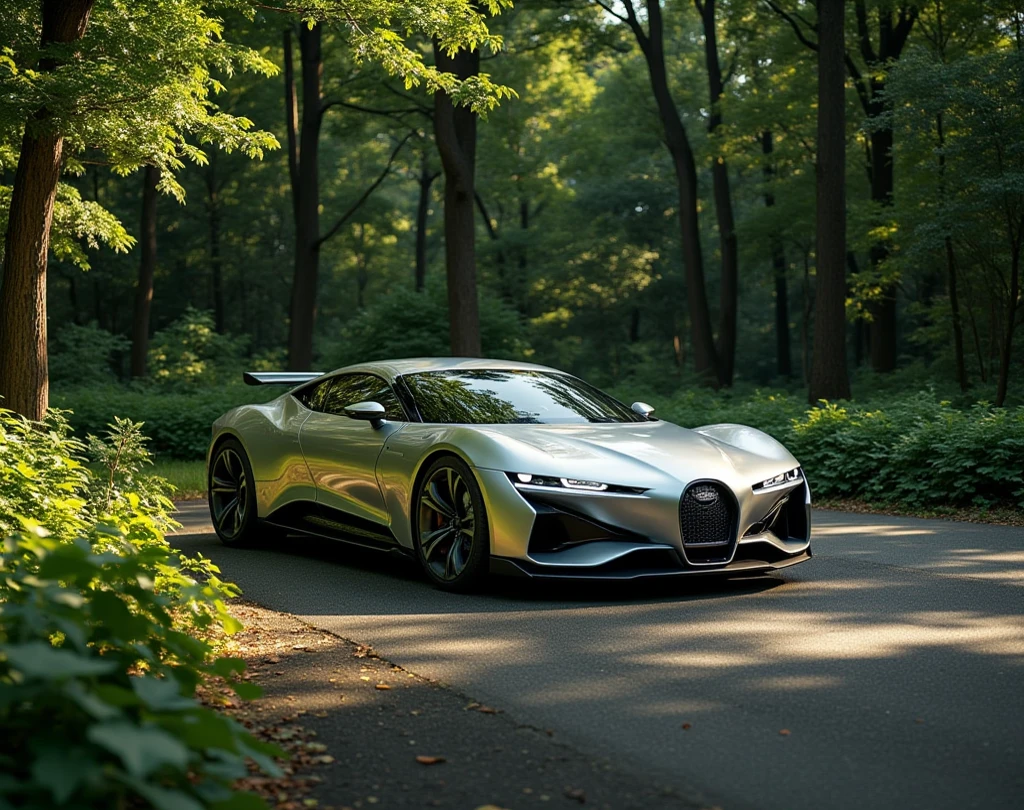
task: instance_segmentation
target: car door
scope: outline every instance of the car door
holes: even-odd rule
[[[352,373],[339,375],[331,380],[331,384],[309,404],[313,411],[303,424],[299,435],[301,448],[317,490],[317,502],[329,517],[340,519],[339,512],[353,518],[354,525],[364,521],[387,525],[388,519],[383,496],[376,477],[376,464],[386,438],[401,427],[406,420],[400,404],[386,381],[372,374]],[[343,413],[346,406],[365,401],[377,401],[386,408],[386,421],[376,428],[370,421],[349,418]]]

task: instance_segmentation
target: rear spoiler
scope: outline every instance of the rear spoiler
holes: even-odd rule
[[[323,372],[243,372],[243,379],[245,384],[254,386],[261,385],[298,385],[315,379],[323,375]]]

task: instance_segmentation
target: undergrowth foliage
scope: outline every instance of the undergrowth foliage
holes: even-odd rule
[[[688,427],[721,422],[746,424],[763,430],[783,442],[803,465],[815,497],[858,499],[881,504],[896,503],[912,507],[974,506],[981,507],[1007,506],[1024,507],[1024,407],[1001,409],[982,402],[965,409],[955,408],[928,392],[882,399],[870,404],[824,403],[811,409],[793,395],[759,392],[749,397],[732,399],[698,390],[658,403],[658,416]]]
[[[255,697],[258,688],[239,679],[244,663],[216,655],[216,635],[237,630],[239,623],[227,614],[224,599],[239,593],[207,559],[185,557],[171,548],[165,536],[172,506],[159,483],[142,474],[149,457],[138,425],[125,420],[113,424],[102,438],[90,436],[87,445],[71,437],[65,415],[54,410],[38,425],[0,409],[0,664],[0,808],[156,806],[159,810],[243,809],[265,806],[257,796],[232,791],[232,781],[247,774],[247,757],[272,774],[277,749],[253,739],[239,724],[196,702],[197,685],[211,679],[226,683],[241,699]],[[104,470],[94,476],[85,458]]]

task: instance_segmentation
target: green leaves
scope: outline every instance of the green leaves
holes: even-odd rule
[[[128,722],[114,722],[92,726],[87,733],[88,739],[119,757],[131,776],[144,777],[166,764],[183,771],[189,760],[188,748],[170,734],[153,726],[138,727]]]
[[[159,483],[140,474],[149,460],[138,424],[116,419],[104,439],[92,438],[90,446],[106,468],[97,480],[74,456],[83,446],[68,438],[68,426],[59,412],[38,426],[0,410],[0,502],[25,510],[25,518],[0,511],[4,541],[0,567],[0,780],[0,807],[48,808],[61,805],[102,808],[145,804],[169,810],[199,810],[230,797],[232,782],[245,774],[248,757],[277,772],[271,758],[281,752],[265,749],[237,723],[196,702],[196,686],[204,679],[224,681],[243,698],[254,695],[255,687],[240,679],[245,664],[234,658],[217,659],[209,640],[209,629],[234,627],[224,601],[238,590],[219,579],[209,560],[186,558],[171,549],[162,531],[170,505]]]
[[[0,654],[5,658],[14,678],[33,678],[47,680],[57,680],[69,677],[107,674],[115,670],[118,664],[114,661],[104,661],[98,658],[54,647],[44,641],[33,641],[22,644],[6,645],[0,646]]]

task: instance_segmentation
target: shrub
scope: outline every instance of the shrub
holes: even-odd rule
[[[50,383],[58,385],[86,379],[100,383],[113,381],[116,377],[115,371],[121,355],[127,352],[130,342],[122,336],[114,334],[100,328],[94,322],[84,326],[68,322],[58,328],[50,345],[48,367]]]
[[[51,401],[56,407],[73,409],[68,418],[76,436],[84,438],[91,433],[98,434],[119,415],[143,424],[149,439],[149,449],[159,458],[195,460],[204,458],[210,442],[213,422],[231,408],[248,403],[266,401],[283,392],[279,387],[250,387],[237,382],[217,387],[205,387],[192,390],[164,390],[154,385],[106,385],[59,389],[52,394]]]
[[[324,369],[331,369],[358,362],[393,358],[427,356],[446,356],[450,354],[448,307],[444,284],[432,283],[422,292],[406,289],[398,289],[376,299],[364,310],[340,329],[340,340],[324,341],[321,353]],[[527,349],[523,335],[523,328],[517,313],[500,299],[481,291],[480,302],[480,324],[483,356],[507,358],[522,358]]]
[[[0,807],[47,808],[63,805],[86,808],[153,806],[162,810],[263,807],[258,797],[233,792],[231,782],[247,773],[246,757],[275,772],[271,756],[280,752],[255,740],[237,723],[200,705],[194,697],[200,681],[219,678],[243,698],[254,697],[255,687],[237,679],[243,662],[215,656],[210,633],[238,629],[222,601],[238,591],[218,578],[218,570],[204,559],[187,559],[171,549],[164,535],[170,503],[156,482],[143,480],[142,466],[148,459],[138,425],[122,421],[89,444],[108,465],[105,477],[93,477],[80,456],[85,446],[71,437],[63,414],[55,413],[36,426],[6,411],[0,411],[0,536],[4,537],[0,568],[0,795]]]
[[[189,307],[179,319],[154,335],[150,344],[148,360],[149,373],[154,381],[170,388],[190,390],[198,384],[209,386],[224,382],[232,377],[241,365],[242,355],[247,343],[247,337],[233,337],[217,333],[211,313]]]
[[[1024,505],[1024,407],[996,409],[983,402],[961,410],[927,392],[881,398],[865,403],[824,403],[818,408],[809,408],[791,394],[758,392],[748,395],[694,389],[664,400],[653,396],[658,416],[688,427],[718,422],[743,423],[765,431],[785,444],[803,465],[815,495],[830,498],[848,498],[880,503],[899,503],[913,507]]]

